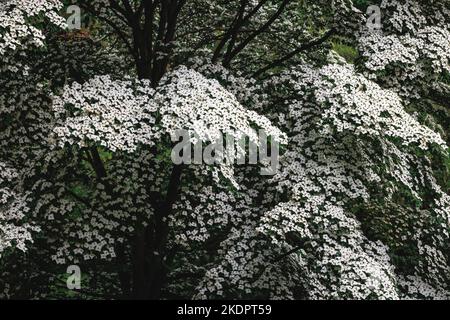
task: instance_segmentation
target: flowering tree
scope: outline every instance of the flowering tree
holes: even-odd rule
[[[445,1],[382,0],[379,4],[381,27],[371,28],[365,13],[371,2],[347,0],[321,1],[280,0],[276,1],[132,0],[58,1],[7,0],[0,5],[0,146],[0,297],[47,298],[59,297],[160,299],[165,298],[393,299],[397,298],[450,298],[450,212],[448,142],[449,33],[450,13]],[[267,164],[261,154],[257,165],[234,161],[236,157],[248,158],[251,144],[262,149],[269,141],[281,154],[273,176],[260,174]],[[187,149],[176,149],[182,132],[191,144],[217,160],[174,163],[175,149],[188,156]],[[70,293],[64,283],[66,267],[76,264],[82,273],[82,288]],[[73,4],[81,9],[82,30],[67,28],[64,9]],[[221,136],[236,138],[224,150],[213,148]],[[349,59],[342,47],[354,54]]]

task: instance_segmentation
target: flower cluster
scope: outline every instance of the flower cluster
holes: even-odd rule
[[[40,230],[40,229],[25,221],[30,210],[28,206],[26,193],[21,194],[19,190],[15,190],[10,188],[14,181],[19,178],[17,172],[4,163],[0,161],[0,257],[5,250],[11,247],[15,247],[25,252],[26,250],[27,243],[32,242],[32,233]]]
[[[450,72],[450,30],[448,25],[449,11],[445,6],[444,1],[435,1],[431,5],[427,2],[415,1],[384,0],[380,6],[383,11],[383,33],[363,33],[359,39],[359,49],[362,55],[364,66],[369,77],[398,92],[403,96],[409,98],[419,98],[424,93],[439,86],[440,78],[442,74]]]
[[[286,144],[286,136],[278,128],[274,127],[266,117],[260,115],[253,110],[249,110],[242,106],[233,94],[228,91],[216,80],[206,78],[196,71],[181,67],[164,77],[155,97],[155,102],[160,106],[159,110],[162,115],[162,125],[168,134],[172,135],[178,130],[188,130],[194,140],[196,136],[204,143],[213,143],[219,140],[222,135],[233,137],[235,141],[235,146],[238,154],[244,156],[245,151],[238,142],[247,137],[249,141],[260,147],[260,140],[255,129],[263,129],[267,136],[271,136],[276,143]],[[220,172],[237,187],[237,184],[233,178],[233,168],[228,164],[220,164]],[[223,159],[235,158],[224,151]]]
[[[163,133],[173,136],[178,130],[188,130],[192,138],[197,137],[204,143],[214,143],[223,135],[228,135],[234,138],[237,152],[243,156],[245,151],[239,143],[243,138],[247,138],[258,147],[260,144],[256,129],[262,129],[278,143],[286,144],[286,136],[265,117],[243,107],[238,101],[235,96],[223,88],[218,81],[206,78],[199,73],[181,66],[164,77],[155,92],[148,81],[113,80],[108,76],[99,76],[81,85],[76,82],[64,87],[62,95],[53,97],[53,109],[58,122],[54,130],[58,144],[62,146],[76,144],[81,147],[85,147],[92,143],[102,146],[114,152],[118,150],[132,152],[140,145],[153,146],[161,138]],[[234,181],[232,164],[221,164],[219,171],[237,187],[237,183]],[[224,158],[229,159],[235,155],[224,154]],[[216,177],[218,172],[214,170]]]
[[[426,149],[435,144],[446,147],[442,139],[405,112],[398,96],[355,73],[351,67],[343,65],[329,65],[317,70],[309,66],[271,81],[274,88],[290,90],[299,98],[291,104],[287,124],[294,134],[289,142],[289,150],[283,155],[281,173],[273,178],[279,192],[288,194],[291,200],[277,205],[263,214],[258,230],[271,238],[275,245],[290,246],[301,261],[299,267],[304,276],[303,286],[309,298],[394,299],[415,295],[399,282],[403,275],[395,269],[405,267],[390,260],[396,251],[408,246],[417,254],[409,258],[420,260],[411,275],[418,278],[432,288],[447,287],[449,266],[445,261],[445,255],[450,223],[449,198],[435,180],[428,160],[416,156],[411,145]],[[413,206],[391,208],[386,210],[408,221],[400,225],[387,221],[380,207],[365,209],[366,204],[389,203],[407,188],[413,198],[420,201],[423,190],[431,189],[436,203],[427,210],[427,215],[420,218],[423,211]],[[396,224],[397,240],[392,241],[385,231],[377,228]],[[430,223],[428,215],[432,215],[437,223]],[[365,214],[374,215],[369,219],[360,219]],[[425,244],[432,238],[432,244]]]
[[[43,46],[44,35],[41,30],[29,24],[27,19],[35,17],[44,17],[57,26],[64,28],[66,25],[64,19],[58,15],[56,11],[62,8],[62,3],[58,0],[5,0],[0,5],[0,53],[2,60],[1,70],[9,65],[11,55],[19,51],[24,50],[31,46]],[[12,72],[16,70],[14,66],[10,66]]]
[[[57,0],[4,0],[0,8],[0,298],[26,294],[33,298],[60,297],[59,278],[68,263],[83,264],[85,294],[166,298],[303,299],[450,299],[450,197],[448,193],[448,147],[423,105],[433,98],[448,115],[449,31],[450,13],[447,0],[381,0],[382,29],[379,33],[367,33],[360,4],[350,0],[286,1],[166,1],[150,7],[135,1],[78,1],[94,23],[81,31],[60,32],[65,23],[56,13],[63,5]],[[210,146],[226,134],[237,144],[217,157],[232,159],[247,152],[239,143],[243,136],[259,147],[263,144],[256,132],[261,129],[283,147],[278,174],[264,178],[256,166],[236,165],[233,161],[175,166],[170,157],[178,130],[189,133],[190,142]],[[339,45],[330,50],[329,42],[342,41],[361,53],[354,66],[337,57]],[[179,12],[178,21],[171,15],[164,25],[166,10]],[[161,28],[153,29],[154,21],[160,22]],[[30,289],[29,284],[47,284]]]
[[[117,150],[132,152],[140,145],[154,145],[160,133],[155,125],[156,121],[155,115],[157,108],[152,101],[153,91],[148,81],[134,81],[130,80],[118,81],[113,80],[108,76],[98,76],[83,84],[75,82],[65,87],[61,96],[55,96],[53,100],[53,109],[57,118],[62,123],[55,127],[54,131],[59,144],[77,144],[81,147],[86,147],[90,142],[107,148],[113,152]]]
[[[357,135],[381,135],[401,139],[404,145],[415,143],[424,150],[429,145],[433,143],[445,148],[445,143],[439,135],[422,125],[404,110],[402,101],[398,95],[391,91],[383,89],[375,83],[356,73],[351,65],[330,64],[318,70],[307,67],[299,73],[292,73],[298,80],[294,87],[307,99],[313,99],[323,114],[318,124],[324,132],[328,133],[350,131]],[[299,106],[293,105],[292,112],[299,114]]]

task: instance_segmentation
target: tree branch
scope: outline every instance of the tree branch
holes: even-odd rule
[[[267,22],[254,32],[247,38],[243,41],[231,52],[226,56],[225,57],[223,64],[225,67],[229,67],[230,64],[233,58],[237,55],[253,40],[259,35],[267,30],[278,18],[283,12],[287,5],[291,0],[283,0],[283,1],[279,8],[278,9]]]

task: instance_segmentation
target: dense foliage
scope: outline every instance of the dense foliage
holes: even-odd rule
[[[0,298],[213,299],[450,299],[450,97],[450,4],[448,0],[317,1],[297,0],[72,0],[1,0],[0,11]],[[172,152],[179,132],[187,132],[189,141],[208,150],[222,135],[234,137],[236,150],[224,149],[220,161],[174,164]],[[279,164],[274,174],[267,174],[267,157],[256,164],[234,161],[236,156],[246,158],[247,146],[239,143],[246,137],[255,146],[279,146]],[[67,266],[80,266],[82,287],[71,291],[66,286]],[[77,5],[81,10],[81,29],[67,28],[68,6]],[[382,16],[372,16],[374,7]]]

